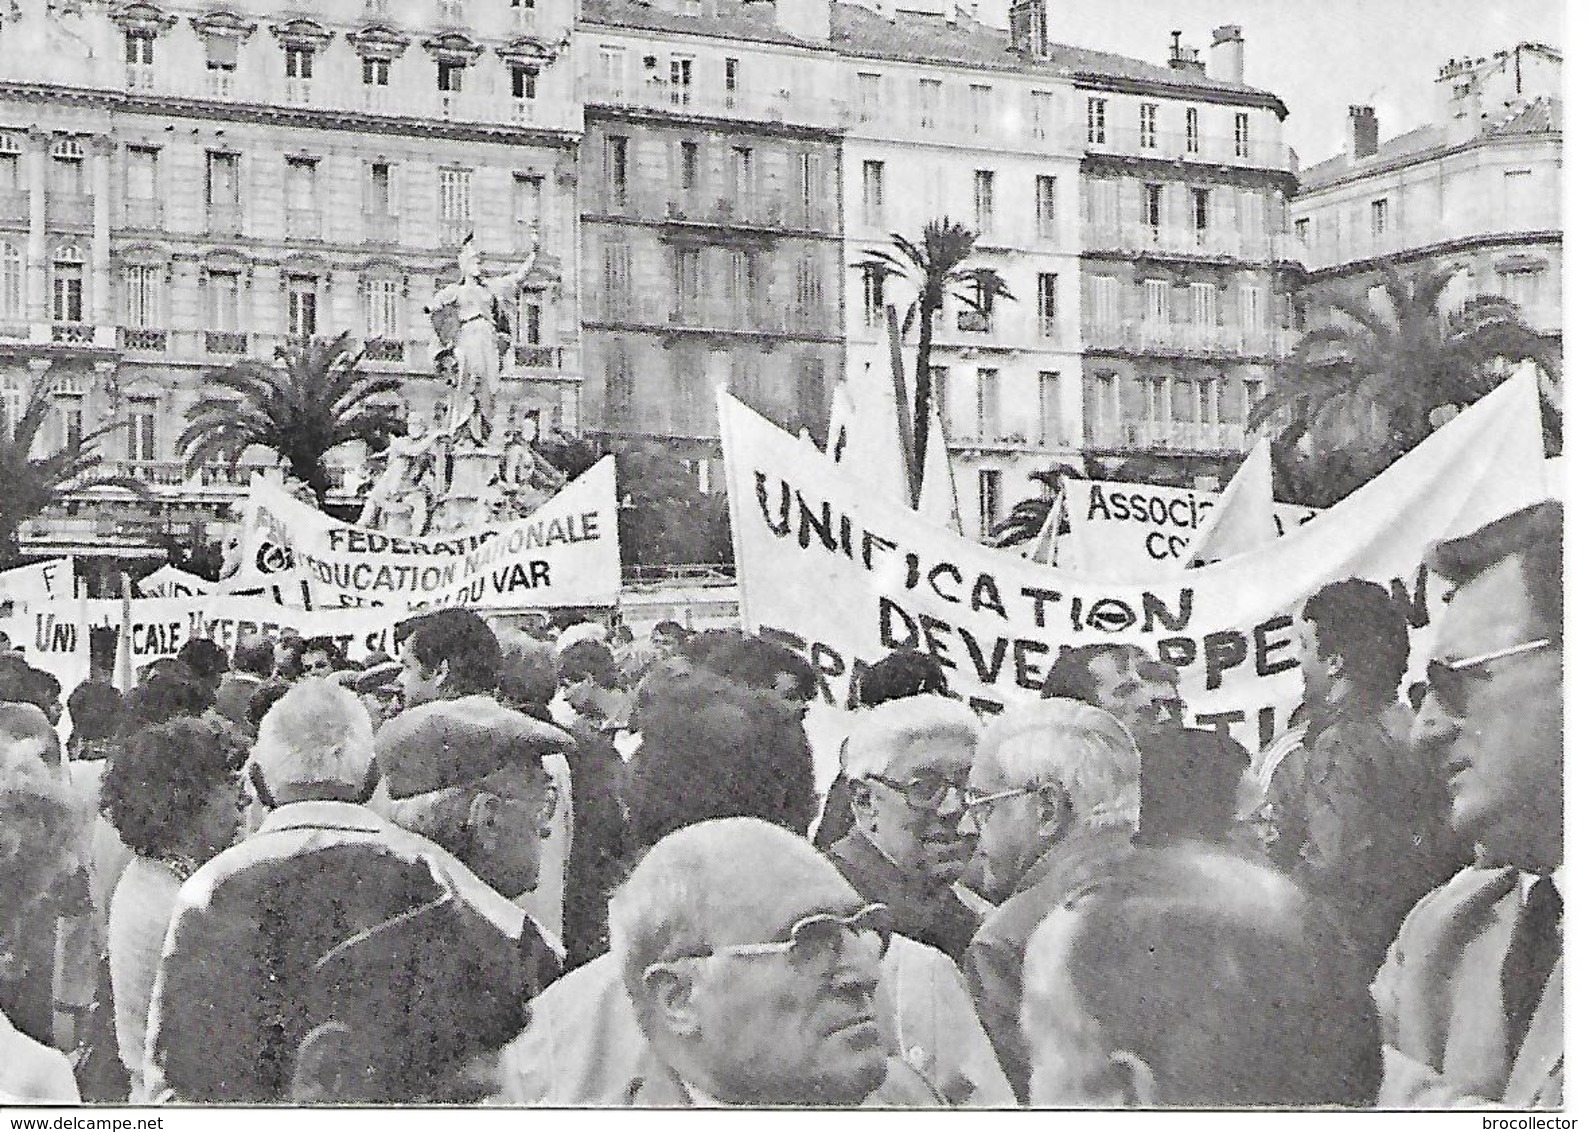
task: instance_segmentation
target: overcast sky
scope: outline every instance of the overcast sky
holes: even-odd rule
[[[1542,41],[1564,49],[1563,0],[1102,0],[1049,0],[1050,39],[1162,63],[1168,60],[1171,29],[1181,29],[1183,46],[1196,47],[1206,61],[1211,29],[1226,23],[1240,24],[1246,44],[1246,82],[1276,93],[1287,105],[1286,137],[1305,167],[1339,152],[1345,143],[1348,104],[1361,103],[1377,107],[1382,140],[1436,119],[1443,109],[1434,81],[1439,67],[1452,57],[1482,55],[1526,41]]]

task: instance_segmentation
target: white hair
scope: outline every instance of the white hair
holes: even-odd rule
[[[855,726],[847,738],[844,749],[844,775],[853,780],[887,774],[891,762],[911,743],[930,737],[944,736],[963,739],[967,752],[967,763],[982,733],[982,722],[973,710],[960,702],[943,696],[926,694],[889,701],[857,714]]]
[[[339,782],[354,786],[363,785],[374,758],[373,732],[369,716],[356,694],[327,678],[312,678],[300,680],[274,704],[262,720],[251,760],[260,767],[271,789],[285,785],[318,782]]]
[[[1049,699],[1019,706],[998,717],[983,735],[977,749],[977,764],[991,764],[1004,782],[1012,786],[1057,784],[1065,790],[1082,825],[1092,828],[1139,827],[1141,758],[1129,731],[1108,712],[1074,699]]]

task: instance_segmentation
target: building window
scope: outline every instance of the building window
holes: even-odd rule
[[[1143,103],[1140,108],[1140,147],[1144,149],[1153,149],[1157,147],[1157,105],[1152,103]]]
[[[1263,330],[1267,325],[1267,314],[1264,302],[1264,291],[1260,286],[1248,284],[1242,286],[1239,293],[1239,317],[1241,328],[1246,333]]]
[[[1310,221],[1306,217],[1295,221],[1294,228],[1297,241],[1305,247],[1309,246],[1310,238]]]
[[[57,250],[53,261],[51,278],[52,318],[55,322],[78,323],[83,322],[83,293],[84,279],[83,258],[79,249],[71,244]]]
[[[536,97],[537,69],[528,66],[515,64],[510,67],[510,77],[511,97],[518,102],[533,101]]]
[[[542,340],[542,305],[538,292],[525,291],[520,293],[517,310],[516,327],[516,341],[523,345],[539,345]]]
[[[922,129],[933,130],[937,128],[941,113],[942,82],[934,79],[919,79],[918,84],[918,113],[919,124]]]
[[[62,444],[64,448],[71,449],[79,448],[82,444],[84,419],[83,398],[80,394],[64,393],[58,395],[56,399],[61,418],[62,428]]]
[[[208,271],[204,277],[207,323],[208,329],[220,332],[234,332],[241,329],[241,289],[239,273],[227,271]]]
[[[1143,316],[1146,323],[1156,326],[1166,326],[1169,322],[1169,281],[1161,279],[1143,280]]]
[[[368,87],[389,87],[390,63],[387,59],[371,58],[363,58],[362,63],[362,83]]]
[[[128,400],[128,421],[126,458],[131,461],[154,461],[157,457],[156,432],[156,422],[158,414],[158,400],[152,397],[135,397]]]
[[[21,247],[8,241],[0,241],[0,318],[15,320],[22,318],[24,284],[23,259]]]
[[[1035,182],[1036,229],[1039,240],[1052,240],[1057,236],[1056,177],[1047,175],[1038,175]]]
[[[1372,235],[1376,237],[1382,236],[1386,233],[1388,224],[1388,198],[1379,198],[1370,202],[1370,230]]]
[[[977,407],[978,437],[983,440],[995,440],[1002,434],[1001,379],[1000,371],[993,368],[979,368],[977,372]]]
[[[20,154],[21,148],[14,135],[7,133],[0,133],[0,192],[14,192],[22,189]]]
[[[980,232],[987,233],[994,227],[994,173],[988,170],[975,170],[974,175],[974,203],[975,223]]]
[[[371,279],[366,282],[364,291],[365,307],[365,335],[367,339],[386,341],[401,341],[399,322],[400,300],[400,285],[396,279]]]
[[[310,80],[313,76],[313,68],[314,48],[306,46],[287,46],[285,50],[285,69],[286,77],[291,80]]]
[[[819,357],[801,358],[796,410],[801,424],[814,434],[820,429],[827,400],[824,361]]]
[[[993,90],[989,85],[973,84],[969,87],[970,101],[969,129],[972,134],[981,134],[989,131],[993,120]]]
[[[739,86],[739,61],[735,58],[726,58],[724,65],[724,82],[725,106],[732,109],[735,105]]]
[[[734,146],[730,152],[729,169],[728,196],[731,201],[748,203],[754,188],[754,152],[750,147]]]
[[[125,269],[126,326],[130,328],[154,328],[161,326],[160,305],[160,289],[162,270],[156,266],[134,265]]]
[[[143,29],[130,29],[125,34],[125,44],[126,80],[128,88],[134,90],[149,90],[153,88],[155,35],[151,32]]]
[[[609,417],[614,424],[628,423],[634,395],[634,377],[628,354],[621,345],[614,345],[606,354],[605,365],[606,407]]]
[[[1060,373],[1051,371],[1040,371],[1038,377],[1040,442],[1045,446],[1059,445],[1063,439]]]
[[[1141,222],[1147,227],[1156,231],[1161,227],[1162,219],[1163,185],[1148,183],[1143,185]]]
[[[1100,98],[1087,98],[1087,140],[1089,144],[1106,145],[1106,99]]]
[[[390,164],[385,162],[374,162],[369,167],[366,194],[366,210],[375,216],[389,216],[393,214],[392,173]]]
[[[1029,92],[1029,130],[1032,140],[1043,140],[1047,138],[1052,115],[1053,98],[1052,93],[1047,91],[1034,90]]]
[[[518,174],[513,179],[513,219],[516,231],[520,234],[519,246],[526,246],[525,237],[532,232],[539,238],[543,228],[543,177]]]
[[[441,169],[439,173],[439,212],[444,238],[449,243],[457,243],[467,234],[472,225],[472,171],[465,169]]]
[[[729,253],[729,269],[727,283],[727,295],[730,317],[734,325],[741,327],[749,327],[755,322],[756,306],[756,286],[757,274],[755,253],[742,249],[732,249]]]
[[[599,74],[604,93],[610,97],[620,95],[624,88],[626,51],[623,47],[601,46],[598,52],[600,68]]]
[[[51,153],[50,190],[54,193],[69,196],[83,195],[86,189],[84,155],[80,144],[74,139],[63,139],[55,144]]]
[[[676,56],[670,59],[669,72],[670,101],[672,105],[684,107],[690,105],[693,76],[693,58]]]
[[[1200,148],[1200,138],[1198,112],[1196,107],[1187,107],[1186,112],[1186,132],[1185,136],[1186,152],[1192,154],[1198,153]]]
[[[673,271],[674,311],[693,322],[699,315],[698,306],[701,294],[700,250],[696,248],[676,248],[673,253]]]
[[[996,469],[981,469],[978,474],[980,531],[983,538],[989,537],[1002,516],[1002,472]]]
[[[1039,273],[1037,278],[1038,333],[1040,337],[1052,337],[1057,336],[1058,276],[1054,273]]]
[[[1526,312],[1539,300],[1543,272],[1536,270],[1522,270],[1503,273],[1498,276],[1499,289],[1502,296]]]
[[[311,159],[289,158],[287,162],[286,205],[289,213],[313,213],[317,207],[316,184],[316,174],[317,162]]]
[[[207,157],[206,202],[210,207],[236,208],[239,199],[238,158],[237,154],[210,152]]]
[[[863,220],[868,226],[879,227],[884,226],[884,162],[876,160],[865,160],[863,164],[863,185],[862,200]]]
[[[679,147],[678,186],[681,196],[692,200],[699,187],[699,144],[694,141],[681,141]]]
[[[609,318],[623,319],[629,317],[631,313],[628,308],[631,296],[630,279],[630,250],[626,243],[610,242],[603,245],[603,293],[606,303],[606,313]]]
[[[1213,328],[1217,321],[1217,287],[1211,283],[1191,283],[1189,287],[1191,302],[1192,323],[1204,331]]]
[[[881,114],[881,75],[869,73],[857,73],[858,115],[861,122],[875,121]]]
[[[1234,131],[1233,138],[1235,157],[1250,157],[1249,113],[1244,112],[1236,112],[1234,116]]]
[[[1190,192],[1189,205],[1191,227],[1199,245],[1204,243],[1209,225],[1210,189],[1193,187]]]
[[[1118,374],[1096,374],[1092,380],[1091,418],[1094,442],[1108,443],[1112,440],[1121,420],[1121,389]]]
[[[1118,325],[1120,320],[1119,284],[1115,276],[1095,275],[1090,277],[1090,294],[1091,302],[1090,325],[1097,327],[1113,327]]]
[[[800,206],[798,218],[806,228],[816,227],[819,219],[820,205],[823,195],[823,184],[824,178],[821,154],[813,152],[802,152],[799,157]]]
[[[822,300],[821,275],[817,261],[809,256],[798,261],[796,265],[796,300],[798,309],[803,316],[810,317],[820,313]]]
[[[627,207],[627,138],[622,136],[607,136],[604,141],[603,156],[603,173],[608,209],[612,211],[621,211]]]
[[[318,281],[312,277],[289,277],[287,286],[288,308],[288,334],[296,338],[307,339],[315,336],[317,325]]]
[[[886,302],[885,295],[886,274],[874,264],[866,264],[862,266],[863,292],[863,310],[864,326],[873,327],[880,325],[883,320]]]

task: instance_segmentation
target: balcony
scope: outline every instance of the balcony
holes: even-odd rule
[[[316,208],[303,208],[287,207],[286,212],[286,234],[290,239],[309,240],[318,240],[322,238],[322,222],[320,210]]]
[[[457,218],[443,218],[439,225],[439,247],[454,248],[461,244],[463,240],[473,229],[473,220]]]
[[[1294,346],[1296,333],[1284,328],[1246,327],[1190,322],[1163,322],[1127,320],[1110,323],[1083,322],[1081,333],[1083,350],[1133,354],[1220,358],[1280,359],[1286,356]]]
[[[74,345],[94,345],[95,329],[92,324],[79,322],[53,322],[51,340],[56,343]]]
[[[1086,225],[1083,230],[1084,248],[1089,251],[1142,255],[1157,255],[1192,258],[1237,259],[1256,262],[1271,262],[1282,238],[1278,234],[1244,233],[1234,229],[1196,229],[1133,223],[1116,225]]]
[[[165,329],[121,327],[119,331],[120,346],[125,350],[131,351],[164,353],[168,348],[168,333]]]
[[[606,83],[592,75],[581,80],[585,103],[616,109],[654,110],[680,116],[778,122],[832,128],[844,125],[849,117],[847,105],[843,99],[823,96],[797,96],[788,91],[758,91],[741,88],[733,91],[712,90],[698,85],[675,86],[665,81],[625,84]]]
[[[520,343],[514,345],[514,362],[517,367],[531,369],[543,369],[560,371],[577,368],[576,360],[577,352],[575,348],[557,345],[525,344]]]
[[[364,345],[364,358],[373,362],[402,363],[405,357],[405,344],[402,340],[383,338],[367,339]]]
[[[522,125],[529,125],[534,124],[537,118],[536,109],[536,100],[532,98],[512,98],[511,103],[511,118],[514,123]]]
[[[91,228],[93,221],[93,195],[88,193],[64,193],[49,191],[46,197],[46,209],[49,226],[57,228]]]
[[[206,352],[212,355],[238,357],[246,355],[248,345],[246,332],[234,331],[206,330],[204,334],[204,343]]]
[[[399,218],[394,214],[366,211],[363,216],[365,242],[376,244],[396,244],[399,240]]]
[[[154,80],[155,76],[154,67],[150,64],[128,63],[126,67],[126,86],[128,90],[145,92],[153,91],[155,84]]]
[[[314,91],[312,79],[296,78],[286,78],[284,88],[284,99],[287,103],[296,104],[309,104],[312,100]]]
[[[744,193],[731,197],[721,197],[709,201],[697,194],[676,193],[666,202],[665,221],[672,224],[718,228],[722,227],[785,231],[785,199],[780,195],[768,193]],[[642,215],[647,211],[631,192],[625,202],[631,212],[638,208]]]
[[[1087,154],[1103,154],[1154,160],[1265,169],[1294,172],[1291,151],[1283,142],[1244,139],[1240,146],[1231,135],[1202,135],[1196,152],[1186,152],[1184,138],[1161,132],[1158,146],[1149,148],[1141,147],[1139,131],[1133,128],[1111,127],[1105,131],[1103,140],[1096,140],[1084,124],[1072,127],[1074,143]]]
[[[159,230],[162,225],[163,213],[162,202],[155,199],[126,198],[123,202],[124,212],[124,225],[129,228],[145,230]]]
[[[206,71],[205,92],[209,98],[221,100],[231,100],[235,95],[235,73],[232,69],[218,68],[211,68]]]
[[[239,236],[242,232],[242,209],[236,202],[229,203],[211,202],[207,207],[207,225],[209,234],[216,236]]]
[[[1091,421],[1087,429],[1086,448],[1112,450],[1162,450],[1211,453],[1241,452],[1249,446],[1244,426],[1236,423],[1214,422],[1207,423],[1157,420],[1139,420],[1127,419],[1116,421]]]
[[[661,329],[673,334],[734,334],[758,337],[831,337],[839,333],[837,312],[829,308],[807,311],[794,306],[773,308],[763,303],[688,301],[672,298],[633,295],[625,299],[604,295],[597,307],[597,319],[608,323]]]
[[[25,225],[30,221],[30,193],[24,190],[0,190],[0,223],[5,223]]]

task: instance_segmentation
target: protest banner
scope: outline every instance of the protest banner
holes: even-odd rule
[[[0,573],[0,607],[8,603],[21,607],[33,602],[67,600],[74,596],[75,560],[71,555],[13,568]]]
[[[241,551],[244,567],[222,588],[234,590],[264,581],[291,595],[296,588],[307,599],[303,604],[317,609],[386,605],[415,609],[456,604],[482,610],[613,605],[621,588],[614,459],[607,457],[569,484],[528,518],[445,535],[410,538],[341,522],[297,500],[271,484],[255,483],[245,507]]]
[[[144,597],[177,597],[207,594],[215,591],[216,585],[196,575],[178,568],[168,563],[136,583],[139,594]]]
[[[1185,566],[1200,566],[1268,545],[1284,534],[1284,521],[1279,517],[1273,494],[1272,456],[1268,439],[1260,439],[1219,495],[1215,506],[1203,517],[1198,534],[1178,557]]]
[[[1544,474],[1538,403],[1533,386],[1513,378],[1356,493],[1266,549],[1143,582],[1069,573],[954,537],[907,509],[890,505],[724,392],[718,399],[745,628],[782,639],[813,661],[826,703],[843,704],[859,667],[903,646],[929,651],[944,665],[954,691],[983,711],[1037,696],[1056,649],[1066,644],[1132,641],[1177,668],[1192,721],[1228,730],[1252,750],[1281,728],[1302,694],[1294,618],[1309,595],[1331,581],[1359,575],[1388,586],[1418,637],[1439,616],[1442,603],[1421,561],[1430,546],[1544,497]]]
[[[1222,493],[1192,489],[1076,478],[1066,480],[1070,532],[1054,550],[1060,561],[1068,561],[1081,573],[1139,580],[1177,572],[1191,563],[1187,553],[1201,534],[1204,523],[1212,519]],[[1288,534],[1319,514],[1313,509],[1287,504],[1273,504],[1273,520],[1277,535]]]

